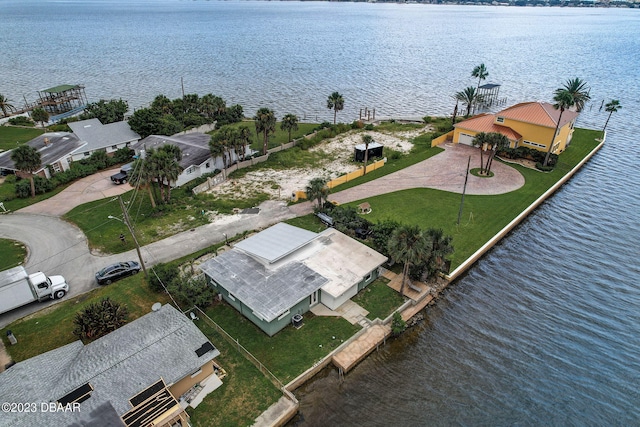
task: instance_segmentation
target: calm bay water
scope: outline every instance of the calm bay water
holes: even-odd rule
[[[261,106],[273,108],[279,117],[290,112],[308,120],[330,120],[333,114],[325,108],[326,97],[337,89],[347,101],[338,119],[351,122],[362,107],[376,108],[378,116],[395,117],[451,114],[453,93],[476,83],[470,76],[471,68],[484,61],[490,73],[488,81],[502,84],[500,95],[510,104],[530,100],[550,100],[554,89],[567,79],[578,76],[590,83],[593,102],[580,117],[578,126],[601,128],[607,117],[599,108],[602,100],[619,99],[624,108],[610,119],[607,144],[575,177],[461,279],[427,313],[427,321],[366,359],[340,383],[335,370],[326,370],[296,393],[302,402],[298,425],[640,425],[640,244],[637,137],[640,133],[638,70],[640,63],[640,10],[437,6],[355,3],[237,2],[148,0],[100,1],[3,0],[0,4],[0,91],[18,105],[35,98],[35,90],[68,83],[84,83],[89,100],[123,98],[134,108],[147,105],[157,94],[180,97],[182,77],[186,93],[219,94],[230,104],[240,103],[249,117]]]

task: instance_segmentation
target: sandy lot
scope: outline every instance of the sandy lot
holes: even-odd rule
[[[318,177],[323,177],[329,180],[358,169],[363,164],[352,162],[355,145],[361,144],[363,135],[367,134],[371,135],[374,141],[394,150],[406,153],[413,147],[411,140],[419,135],[432,130],[429,125],[419,129],[403,132],[390,133],[374,131],[352,131],[338,136],[312,148],[311,151],[324,153],[326,161],[314,168],[283,170],[264,169],[247,173],[244,177],[227,181],[210,190],[210,193],[226,197],[231,196],[248,195],[258,192],[268,193],[272,199],[281,200],[289,200],[293,192],[305,189],[311,179]]]

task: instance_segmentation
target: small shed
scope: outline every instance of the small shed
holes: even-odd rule
[[[384,147],[381,143],[373,142],[368,145],[368,159],[378,158],[383,156],[383,149]],[[354,161],[364,162],[365,158],[365,151],[366,147],[365,144],[359,144],[355,146],[354,157]]]

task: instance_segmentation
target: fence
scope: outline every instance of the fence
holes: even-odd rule
[[[455,131],[451,131],[438,137],[433,139],[430,147],[434,147],[443,143],[449,140],[450,142],[452,139]]]
[[[193,308],[198,311],[203,318],[231,344],[235,346],[240,353],[263,373],[276,387],[284,392],[285,388],[281,381],[270,371],[254,356],[234,338],[230,335],[220,326],[197,306]]]
[[[327,182],[327,187],[331,189],[339,185],[353,180],[364,175],[364,166],[355,171],[346,174]],[[385,158],[375,162],[371,164],[366,166],[366,173],[369,173],[380,168],[386,163],[387,159]],[[293,201],[296,201],[300,199],[307,199],[306,192],[303,190],[298,190],[292,194]]]

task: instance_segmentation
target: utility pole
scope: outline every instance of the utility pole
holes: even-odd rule
[[[461,202],[458,215],[457,224],[458,226],[460,223],[460,221],[463,208],[464,198],[465,195],[468,178],[470,165],[471,156],[469,156],[466,172],[462,195]]]
[[[140,251],[140,247],[130,222],[129,216],[121,196],[118,196],[120,206],[123,213],[123,217],[125,225],[127,226],[135,244],[137,253],[140,261],[141,266],[145,275],[148,280],[148,274]]]

